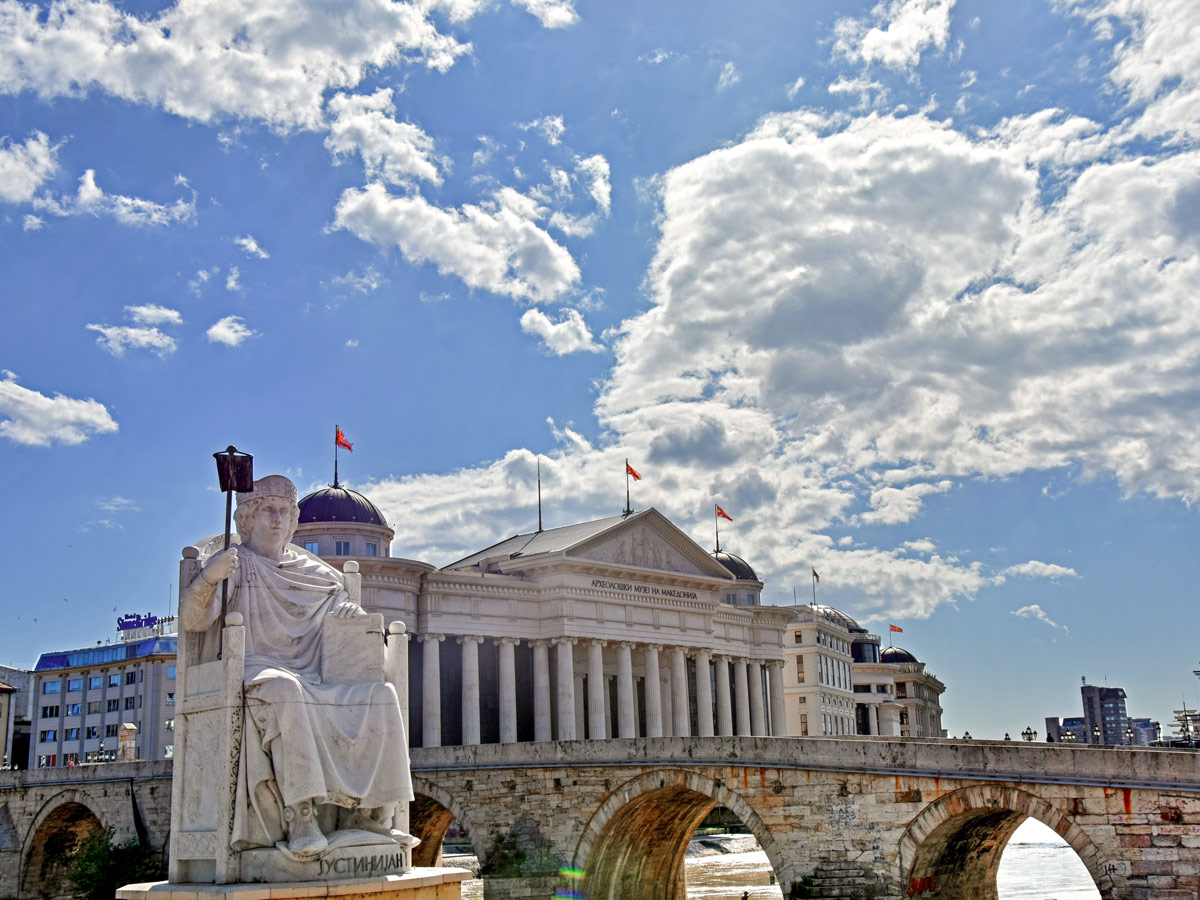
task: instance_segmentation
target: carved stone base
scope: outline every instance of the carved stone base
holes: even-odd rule
[[[461,881],[472,877],[470,871],[454,868],[418,868],[401,875],[328,881],[315,880],[278,883],[230,884],[172,884],[167,881],[126,885],[115,892],[117,900],[267,900],[315,900],[319,898],[335,898],[339,900],[461,900]]]

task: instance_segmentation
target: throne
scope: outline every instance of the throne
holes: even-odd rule
[[[411,846],[379,842],[333,853],[331,857],[297,863],[276,847],[235,850],[231,846],[245,715],[243,688],[246,635],[241,614],[233,612],[203,632],[182,632],[179,637],[176,683],[169,873],[169,882],[227,884],[251,881],[296,881],[370,874],[401,874],[411,868]],[[322,624],[322,681],[334,684],[388,681],[396,689],[407,732],[408,640],[403,622],[392,622],[385,640],[382,614],[369,614],[349,619],[326,616]],[[180,597],[199,574],[201,550],[194,546],[184,548],[180,565]],[[344,564],[344,584],[351,600],[361,606],[361,577],[357,561]],[[399,804],[392,827],[408,832],[408,803]],[[359,862],[368,858],[371,872],[361,871]],[[200,544],[213,547],[217,538]]]

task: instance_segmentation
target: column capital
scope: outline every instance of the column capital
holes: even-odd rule
[[[505,636],[503,637],[492,639],[493,644],[497,646],[508,645],[514,646],[520,644],[520,640],[521,639],[509,636]]]
[[[528,641],[529,645],[534,648],[548,648],[553,642],[549,639],[537,639]]]
[[[573,645],[577,644],[579,639],[576,637],[571,637],[562,636],[551,639],[550,643],[554,645],[561,645],[566,644]]]
[[[460,644],[482,644],[486,640],[482,636],[474,635],[464,635],[456,638],[456,642]]]
[[[445,640],[446,635],[442,634],[428,633],[423,633],[417,637],[418,642],[430,642],[434,641],[441,642]]]
[[[648,643],[644,645],[646,650],[651,650],[660,652],[664,649],[664,645],[660,644]]]
[[[702,647],[695,647],[693,650],[693,655],[697,657],[704,655],[708,656],[711,660],[713,653],[712,648]]]
[[[599,646],[597,647],[603,648],[607,646],[609,641],[605,639],[592,638],[594,639],[589,639],[589,643],[594,646]]]
[[[631,650],[637,646],[638,646],[636,642],[628,641],[618,641],[620,642],[615,642],[615,646],[622,648]]]

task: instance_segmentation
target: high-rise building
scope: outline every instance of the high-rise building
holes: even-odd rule
[[[1128,742],[1125,732],[1130,723],[1126,708],[1126,692],[1120,688],[1089,685],[1085,683],[1081,688],[1081,693],[1084,723],[1087,742],[1109,745],[1120,745]],[[1097,726],[1099,731],[1097,741]]]

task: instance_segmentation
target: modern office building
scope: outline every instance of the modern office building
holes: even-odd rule
[[[140,759],[171,757],[173,748],[175,662],[177,645],[172,622],[155,620],[154,627],[125,630],[127,639],[94,647],[42,653],[32,674],[33,716],[29,768],[60,767],[115,760],[123,724],[136,727],[135,756]]]
[[[1122,688],[1093,686],[1085,683],[1081,688],[1081,693],[1085,731],[1088,736],[1088,742],[1110,745],[1120,745],[1127,743],[1126,730],[1131,724],[1126,709],[1126,693]]]

